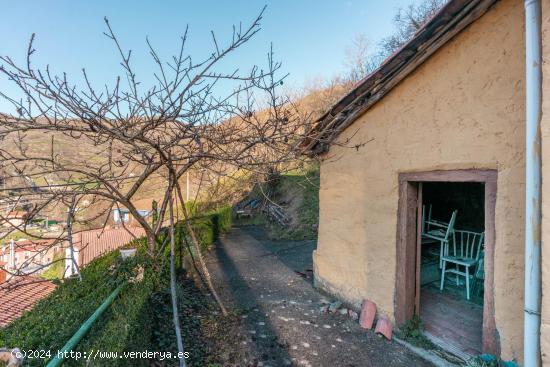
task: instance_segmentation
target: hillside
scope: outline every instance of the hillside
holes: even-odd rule
[[[279,206],[287,220],[284,226],[268,216],[260,207],[253,211],[251,218],[242,218],[237,220],[237,224],[244,225],[254,224],[266,226],[269,236],[274,239],[285,240],[316,239],[319,219],[319,187],[320,181],[318,165],[312,165],[305,169],[293,171],[281,175],[276,178],[253,189],[242,202],[256,199],[261,203],[271,202]]]

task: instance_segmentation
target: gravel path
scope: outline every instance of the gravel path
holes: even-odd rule
[[[306,272],[312,268],[311,254],[315,247],[315,241],[269,241],[260,227],[239,227],[225,234],[209,255],[208,262],[215,284],[226,304],[238,313],[241,319],[239,335],[228,335],[228,339],[233,337],[246,352],[242,354],[242,361],[235,364],[245,366],[341,366],[345,367],[382,366],[432,366],[396,342],[390,342],[369,331],[362,330],[356,321],[345,315],[324,313],[320,311],[322,302],[334,301],[313,288],[311,276],[305,278],[294,271]]]

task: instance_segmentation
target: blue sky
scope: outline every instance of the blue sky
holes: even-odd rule
[[[27,0],[5,3],[3,11],[4,15],[0,27],[0,53],[22,61],[30,35],[36,33],[36,50],[35,63],[40,66],[50,65],[53,71],[65,71],[78,83],[81,68],[85,68],[93,81],[98,85],[112,82],[116,76],[122,73],[112,43],[101,33],[106,30],[102,17],[107,16],[125,48],[133,50],[133,61],[140,79],[146,84],[152,81],[152,64],[146,48],[145,37],[149,38],[162,57],[167,58],[177,51],[179,36],[183,34],[186,24],[190,27],[188,52],[195,57],[207,56],[212,50],[210,30],[214,31],[222,42],[230,36],[231,25],[242,21],[247,25],[267,3],[261,32],[227,61],[232,65],[242,65],[244,70],[256,63],[263,63],[271,41],[274,47],[276,59],[283,61],[283,70],[291,74],[286,83],[298,88],[314,78],[329,78],[344,70],[345,51],[350,45],[355,34],[364,33],[374,44],[393,31],[392,18],[398,8],[408,4],[413,0],[372,0],[354,1],[322,0],[224,1],[190,1],[186,0],[152,1],[112,1]],[[4,79],[0,79],[0,90],[16,96],[15,89]],[[0,101],[0,111],[11,110],[5,101]]]

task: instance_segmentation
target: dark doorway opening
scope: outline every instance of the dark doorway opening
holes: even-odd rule
[[[485,214],[484,208],[485,184],[477,182],[422,182],[419,186],[419,196],[422,209],[422,222],[419,229],[421,241],[420,252],[420,280],[419,309],[420,317],[424,324],[426,334],[437,344],[464,358],[481,354],[482,346],[484,283],[484,248]]]
[[[484,353],[500,356],[500,351],[495,323],[493,277],[495,242],[495,210],[497,186],[497,172],[493,170],[472,170],[461,170],[399,173],[399,197],[397,226],[395,316],[397,327],[402,325],[418,314],[424,321],[427,334],[440,342],[443,348],[462,356]],[[469,233],[477,233],[477,244],[481,243],[479,233],[483,233],[480,257],[482,264],[474,260],[466,273],[466,266],[443,260],[444,256],[464,257],[455,250],[460,247],[460,237]],[[446,241],[441,241],[451,221],[456,228],[447,235]],[[430,245],[430,232],[438,229],[440,233]],[[473,326],[464,328],[465,321],[457,320],[457,314]],[[441,289],[443,274],[445,278]],[[468,298],[467,285],[470,289]],[[470,343],[463,343],[466,338]]]

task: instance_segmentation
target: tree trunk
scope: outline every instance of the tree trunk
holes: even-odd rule
[[[179,367],[186,367],[186,364],[184,354],[184,349],[177,304],[176,282],[175,263],[175,246],[174,223],[174,219],[172,195],[170,195],[169,207],[170,223],[170,283],[172,307],[173,319],[174,324],[179,357]]]
[[[156,237],[154,234],[154,233],[147,231],[147,244],[149,252],[152,256],[153,256],[155,252],[156,242]]]
[[[188,229],[191,239],[191,241],[196,251],[198,260],[208,287],[220,308],[223,315],[227,317],[227,311],[216,291],[213,285],[210,274],[207,267],[205,262],[200,248],[200,244],[193,229],[191,225],[190,219],[182,196],[181,189],[179,185],[176,180],[176,190],[181,203],[187,229]]]

